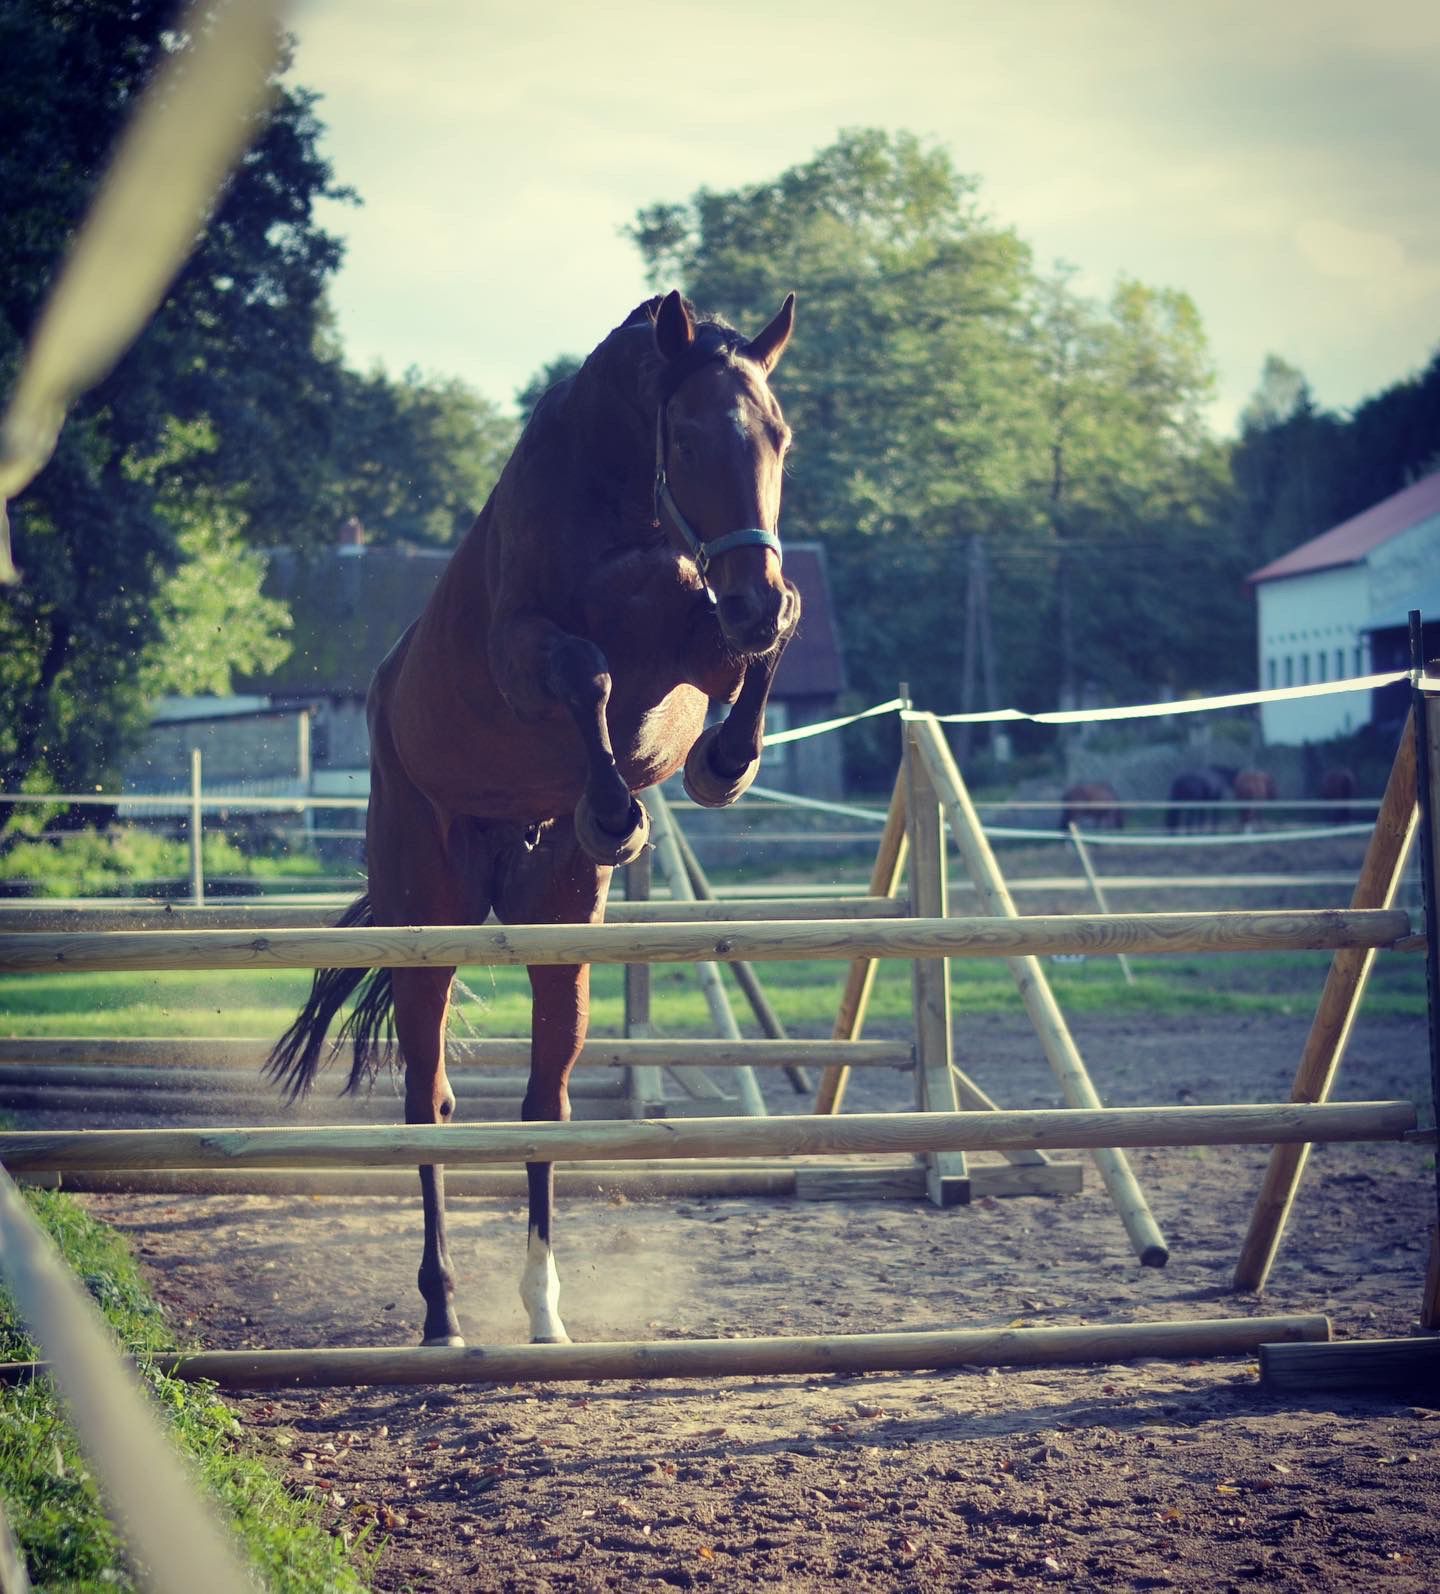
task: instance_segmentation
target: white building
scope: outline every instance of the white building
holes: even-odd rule
[[[1253,572],[1248,578],[1257,598],[1259,686],[1263,689],[1312,684],[1408,666],[1408,612],[1416,608],[1432,623],[1440,619],[1440,472],[1436,472]],[[1374,717],[1386,717],[1384,694],[1351,693],[1261,705],[1262,725],[1266,743],[1294,745],[1350,733]],[[1427,645],[1434,631],[1426,624]]]

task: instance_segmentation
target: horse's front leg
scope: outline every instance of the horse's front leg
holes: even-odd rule
[[[613,683],[607,658],[599,647],[587,639],[570,634],[546,619],[533,615],[517,619],[498,631],[499,642],[491,648],[492,664],[505,696],[523,717],[541,712],[547,703],[559,702],[568,710],[579,733],[586,760],[585,786],[575,811],[575,832],[585,852],[598,866],[617,867],[635,860],[648,842],[650,824],[647,810],[632,794],[617,767],[607,718]]]
[[[753,782],[758,771],[763,744],[765,709],[781,656],[794,628],[793,624],[769,653],[746,661],[741,688],[725,719],[705,729],[692,746],[684,767],[684,788],[693,801],[705,807],[724,807],[736,801]]]

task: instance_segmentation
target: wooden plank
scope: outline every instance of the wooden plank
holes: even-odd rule
[[[902,768],[894,786],[871,877],[871,897],[891,899],[901,906],[899,891],[908,853],[908,832],[906,808],[906,778]],[[862,1032],[878,965],[875,958],[865,957],[851,961],[832,1033],[835,1040],[857,1042]],[[849,1077],[848,1064],[835,1064],[827,1068],[817,1092],[814,1110],[818,1115],[839,1113]],[[908,900],[902,904],[906,916],[910,910]]]
[[[1417,1107],[1404,1101],[1334,1103],[937,1112],[719,1119],[432,1125],[0,1132],[0,1164],[12,1170],[84,1168],[244,1166],[408,1166],[413,1163],[483,1164],[667,1157],[816,1156],[1037,1147],[1061,1148],[1265,1144],[1278,1141],[1408,1140],[1417,1128]]]
[[[1308,1396],[1331,1390],[1387,1391],[1409,1400],[1422,1400],[1440,1395],[1440,1337],[1337,1341],[1329,1344],[1302,1345],[1261,1343],[1259,1350],[1261,1385],[1269,1390],[1292,1392]]]
[[[1111,909],[1077,822],[1071,820],[1068,826],[1068,831],[1094,901],[1101,914],[1109,914]],[[1135,986],[1135,977],[1127,954],[1122,952],[1117,955],[1117,961],[1128,986]]]
[[[795,1172],[794,1193],[797,1199],[817,1200],[868,1199],[921,1199],[927,1197],[926,1168],[918,1162],[908,1167],[871,1168],[862,1166],[800,1167]],[[1076,1162],[1050,1162],[1036,1166],[990,1165],[970,1161],[966,1173],[971,1200],[1021,1196],[1077,1194],[1083,1187],[1083,1164]]]
[[[962,778],[936,720],[932,717],[909,722],[916,744],[940,796],[971,881],[990,912],[1016,923],[1019,917]],[[1007,963],[1062,1093],[1073,1108],[1099,1109],[1102,1105],[1040,962],[1034,954],[1007,958]],[[1168,1259],[1168,1247],[1126,1158],[1116,1147],[1096,1147],[1091,1155],[1142,1265],[1163,1266]],[[1116,921],[1110,918],[1093,920],[1096,926],[1108,926]]]
[[[955,1112],[959,1105],[954,1069],[949,960],[916,960],[912,965],[912,986],[915,1020],[917,1107],[926,1111]],[[916,750],[911,727],[906,725],[904,770],[910,851],[909,881],[911,912],[918,918],[944,918],[948,910],[945,845],[936,790]],[[972,1198],[964,1151],[930,1150],[925,1153],[927,1195],[935,1205],[944,1207],[966,1203]]]
[[[50,933],[161,930],[187,931],[228,929],[257,932],[277,928],[331,928],[341,908],[335,905],[309,906],[290,902],[271,904],[264,896],[200,908],[143,903],[134,906],[58,907],[0,902],[0,931]],[[855,894],[830,896],[719,896],[713,900],[680,901],[664,896],[651,900],[632,897],[607,904],[607,924],[744,920],[866,920],[903,918],[908,911],[903,903],[883,896]]]
[[[1375,959],[1374,949],[1345,948],[1335,952],[1302,1052],[1290,1095],[1296,1102],[1321,1102],[1329,1099]],[[1416,774],[1417,768],[1412,713],[1405,726],[1350,903],[1355,909],[1389,908],[1395,901],[1418,824]],[[1242,1245],[1232,1283],[1234,1290],[1259,1292],[1265,1289],[1310,1152],[1306,1145],[1284,1145],[1273,1149]]]
[[[1192,1359],[1196,1357],[1253,1355],[1263,1342],[1326,1340],[1331,1327],[1321,1315],[909,1333],[548,1345],[220,1351],[158,1355],[154,1364],[172,1377],[209,1380],[224,1388],[545,1382],[549,1381],[753,1376],[942,1369],[972,1366],[1047,1366],[1118,1362],[1138,1358]],[[9,1364],[0,1374],[11,1380],[37,1376],[37,1364]]]
[[[0,935],[0,973],[133,972],[173,969],[238,969],[561,965],[583,963],[806,960],[825,957],[868,958],[1024,957],[1069,953],[1112,954],[1119,950],[1148,954],[1253,951],[1332,950],[1339,947],[1388,947],[1413,934],[1412,918],[1403,910],[1312,909],[1082,916],[983,917],[861,922],[824,920],[801,923],[724,922],[711,924],[381,928],[264,931],[128,932]]]
[[[844,1060],[851,1067],[908,1070],[913,1067],[913,1047],[902,1040],[844,1042],[800,1039],[778,1042],[744,1039],[737,1043],[721,1039],[590,1038],[577,1066],[593,1070],[682,1063],[724,1070],[742,1064],[776,1069],[799,1063],[824,1067]],[[140,1068],[151,1071],[186,1070],[259,1071],[270,1051],[270,1041],[204,1037],[116,1037],[0,1037],[0,1067],[26,1067],[41,1070],[53,1067]],[[522,1038],[478,1040],[451,1037],[447,1045],[447,1064],[452,1077],[471,1071],[525,1067],[529,1058],[529,1041]],[[348,1055],[342,1046],[338,1062]]]

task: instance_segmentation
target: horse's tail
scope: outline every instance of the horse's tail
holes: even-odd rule
[[[344,1092],[355,1092],[394,1052],[393,1000],[390,970],[386,968],[316,969],[309,995],[299,1015],[272,1049],[265,1065],[265,1076],[283,1087],[288,1102],[307,1094],[322,1063],[339,1052],[348,1039],[353,1047],[351,1070]],[[374,923],[370,901],[367,894],[357,899],[340,918],[337,927],[367,926]],[[336,1014],[357,989],[361,991],[341,1026],[327,1056],[322,1059],[327,1033]]]

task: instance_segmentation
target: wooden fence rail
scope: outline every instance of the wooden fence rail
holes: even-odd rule
[[[1346,947],[1389,947],[1412,938],[1412,920],[1404,910],[1327,909],[1135,914],[1108,917],[1051,915],[1020,918],[931,918],[853,923],[835,920],[788,923],[729,921],[715,923],[388,929],[362,927],[330,930],[77,932],[60,935],[15,933],[0,935],[0,973],[498,965],[657,962],[806,960],[825,957],[923,959],[954,957],[1021,957],[1026,955],[1324,950]]]

